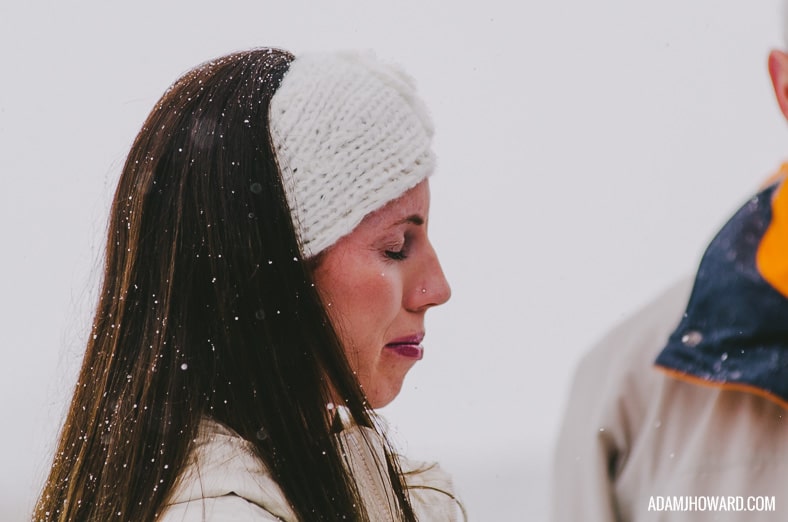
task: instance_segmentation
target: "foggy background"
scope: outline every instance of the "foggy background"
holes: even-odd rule
[[[451,302],[427,314],[426,356],[409,375],[399,399],[385,411],[401,447],[412,457],[438,459],[453,475],[473,521],[545,520],[547,514],[551,454],[574,369],[581,354],[607,329],[681,275],[692,272],[706,243],[726,218],[785,157],[786,126],[773,99],[765,65],[768,49],[781,43],[777,0],[667,0],[461,1],[415,0],[381,3],[357,0],[254,2],[142,2],[3,2],[0,6],[0,382],[0,521],[25,520],[44,477],[89,329],[99,275],[109,201],[127,150],[153,103],[182,72],[209,58],[254,46],[279,46],[295,52],[364,48],[403,65],[414,77],[436,123],[439,169],[432,181],[431,235],[454,291]]]

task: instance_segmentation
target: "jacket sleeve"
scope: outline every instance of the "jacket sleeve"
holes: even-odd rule
[[[616,481],[627,468],[629,455],[639,442],[646,421],[648,409],[653,405],[664,378],[653,366],[654,360],[680,319],[691,287],[691,280],[682,280],[653,301],[610,331],[582,360],[576,372],[555,450],[552,483],[551,513],[553,522],[585,521],[592,522],[615,522],[623,519],[622,507],[632,499],[617,498]],[[648,477],[635,474],[647,482]]]

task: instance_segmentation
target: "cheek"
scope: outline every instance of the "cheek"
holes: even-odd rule
[[[345,285],[342,290],[343,296],[335,301],[338,310],[345,316],[345,320],[350,322],[349,327],[353,330],[357,330],[366,337],[377,336],[382,337],[386,332],[387,327],[399,310],[401,301],[400,296],[395,280],[387,274],[378,270],[373,272],[369,271],[364,274],[359,274]]]
[[[329,313],[346,350],[351,366],[362,376],[373,372],[373,367],[378,363],[385,344],[397,333],[393,327],[401,309],[401,290],[396,273],[367,264],[367,266],[357,266],[345,272],[354,276],[335,280],[330,290],[332,299]]]

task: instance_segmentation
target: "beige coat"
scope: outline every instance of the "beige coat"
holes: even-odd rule
[[[254,453],[249,443],[226,427],[213,421],[204,421],[200,428],[200,433],[185,470],[168,507],[160,518],[160,522],[229,522],[234,521],[261,522],[280,521],[293,522],[297,520],[283,493],[271,476],[265,465]],[[360,491],[372,521],[392,521],[389,503],[393,502],[388,475],[379,473],[375,463],[383,460],[382,442],[375,431],[354,426],[339,432],[350,456],[349,466],[359,485]],[[406,476],[408,491],[415,511],[420,521],[451,521],[462,520],[461,509],[452,492],[451,479],[435,464],[416,463],[400,458],[400,465]],[[370,444],[365,443],[362,430],[366,432]]]
[[[552,520],[556,522],[659,521],[788,521],[788,418],[784,409],[766,399],[744,391],[729,391],[678,380],[655,369],[653,362],[682,317],[691,288],[689,280],[674,287],[612,331],[580,362],[557,447],[552,485]],[[657,511],[648,509],[664,507],[668,500],[676,507],[689,506],[693,498],[696,511]],[[697,510],[722,496],[730,510]],[[746,507],[770,507],[769,502],[774,501],[774,511],[747,511]]]

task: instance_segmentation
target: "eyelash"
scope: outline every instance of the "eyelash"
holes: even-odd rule
[[[407,258],[407,254],[405,252],[404,248],[398,251],[387,250],[383,251],[386,258],[397,261],[401,261]]]

